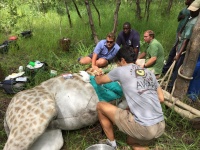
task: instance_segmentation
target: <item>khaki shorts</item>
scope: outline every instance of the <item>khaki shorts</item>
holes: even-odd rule
[[[133,141],[135,144],[139,144],[143,146],[145,146],[149,144],[156,139],[161,136],[164,132],[165,128],[165,124],[164,120],[154,125],[150,126],[143,126],[138,123],[134,120],[134,117],[130,111],[121,109],[122,108],[118,108],[115,115],[115,123],[119,129],[121,131],[127,134],[132,137]]]

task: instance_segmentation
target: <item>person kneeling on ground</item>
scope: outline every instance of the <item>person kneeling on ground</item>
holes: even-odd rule
[[[118,44],[115,43],[115,34],[113,33],[109,33],[106,38],[106,39],[100,41],[96,46],[92,54],[89,55],[85,57],[78,59],[79,63],[82,64],[88,64],[92,63],[92,68],[96,70],[100,69],[99,68],[107,66],[109,62],[110,61],[114,58],[119,49],[120,48]]]
[[[146,58],[145,59],[145,63],[143,65],[139,65],[143,68],[147,68],[153,72],[156,76],[157,80],[159,78],[162,72],[162,70],[164,63],[164,51],[163,47],[161,43],[155,39],[155,35],[153,31],[152,30],[148,30],[144,32],[144,40],[148,45],[148,46],[145,51],[141,53],[138,57],[138,59]],[[137,65],[137,62],[136,63]]]
[[[127,142],[133,149],[137,150],[148,149],[148,144],[162,135],[165,129],[165,123],[161,105],[160,102],[164,102],[164,96],[161,88],[158,83],[154,74],[146,68],[142,68],[135,64],[136,59],[136,55],[133,51],[131,47],[121,47],[116,56],[119,66],[108,73],[108,74],[95,77],[96,82],[99,84],[107,83],[113,81],[118,81],[121,85],[126,99],[128,104],[128,109],[124,110],[106,102],[98,102],[97,107],[98,117],[102,127],[108,139],[106,140],[107,144],[117,149],[117,145],[115,140],[113,128],[114,123],[120,130],[128,135]]]

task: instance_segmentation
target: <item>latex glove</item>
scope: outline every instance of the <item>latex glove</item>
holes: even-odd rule
[[[79,71],[80,76],[81,75],[84,82],[90,82],[90,75],[85,71]]]

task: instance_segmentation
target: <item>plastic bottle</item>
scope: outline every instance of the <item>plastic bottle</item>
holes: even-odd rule
[[[21,72],[23,72],[23,66],[19,66],[19,67],[18,71]]]

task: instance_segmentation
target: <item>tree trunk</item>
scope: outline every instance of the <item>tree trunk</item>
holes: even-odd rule
[[[118,22],[118,16],[119,8],[121,4],[121,0],[117,0],[116,5],[116,9],[114,15],[114,26],[112,32],[115,33],[116,33]]]
[[[160,0],[159,5],[160,7],[162,3],[162,0]]]
[[[136,16],[140,21],[142,19],[141,14],[140,0],[136,0]]]
[[[76,3],[74,0],[71,1],[75,4],[74,5],[76,10],[79,17],[82,18],[82,17]]]
[[[89,18],[90,28],[91,26],[92,33],[95,43],[96,44],[97,44],[99,40],[98,39],[94,26],[92,15],[90,7],[89,2],[86,0],[85,3],[87,10]]]
[[[190,80],[184,78],[185,75],[187,78],[191,78],[193,76],[194,70],[195,69],[197,60],[199,56],[200,48],[200,14],[198,18],[198,19],[193,29],[193,31],[192,36],[191,36],[189,45],[187,46],[186,55],[183,64],[180,68],[180,69],[181,76],[180,75],[177,76],[174,93],[173,95],[178,98],[181,99],[186,95],[187,91],[189,86]],[[182,76],[184,77],[180,77]]]
[[[149,18],[150,6],[151,0],[146,0],[145,5],[145,12],[144,16],[146,16],[147,14],[146,20],[148,23]]]
[[[67,14],[68,15],[69,25],[70,23],[70,28],[72,28],[72,24],[70,15],[68,7],[67,0],[64,0],[65,5]]]
[[[44,1],[42,0],[41,1],[42,5],[42,9],[43,13],[46,13],[46,10],[44,5]]]
[[[96,11],[97,11],[99,23],[99,26],[101,26],[101,22],[99,10],[97,8],[94,2],[94,0],[92,0],[92,3]]]
[[[173,2],[173,0],[169,0],[168,6],[166,10],[166,11],[169,16],[170,12]]]

